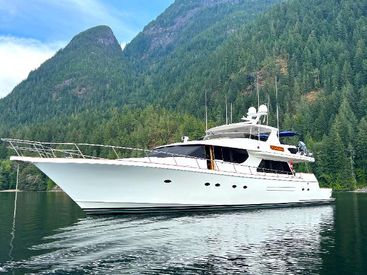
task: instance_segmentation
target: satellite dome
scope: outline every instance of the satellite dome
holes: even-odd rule
[[[268,110],[267,106],[265,105],[260,105],[259,108],[259,113],[267,114]]]
[[[247,116],[248,114],[248,116],[252,116],[256,115],[257,111],[256,113],[256,108],[254,107],[250,107],[248,110]]]

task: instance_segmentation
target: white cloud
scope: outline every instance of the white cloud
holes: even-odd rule
[[[120,42],[121,49],[124,50],[125,46],[126,48],[127,43],[125,42]]]
[[[0,36],[0,98],[5,96],[11,92],[13,88],[28,76],[29,72],[37,68],[45,61],[54,55],[58,49],[65,45],[65,43],[57,43],[45,44],[33,39],[25,39],[8,36]]]

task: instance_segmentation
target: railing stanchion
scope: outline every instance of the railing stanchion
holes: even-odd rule
[[[195,158],[196,162],[198,168],[201,169],[200,165],[199,164],[198,158]]]
[[[149,161],[149,163],[152,163],[151,159],[148,153],[149,152],[151,151],[145,150],[144,151],[144,152]]]
[[[52,147],[50,147],[51,153],[54,158],[56,158],[56,156]]]
[[[12,141],[9,140],[9,143],[12,148],[16,153],[18,156],[23,156],[21,155],[20,154],[16,148],[13,144]]]
[[[177,161],[174,155],[172,153],[172,156],[174,160],[175,165],[177,165]]]
[[[41,153],[39,151],[35,143],[34,142],[33,146],[38,154],[39,154],[40,158],[43,158]]]
[[[86,158],[85,157],[75,142],[74,144],[77,150],[82,157],[82,158]]]
[[[117,157],[117,159],[121,159],[120,158],[117,152],[116,151],[114,146],[112,146],[112,148],[114,152]]]

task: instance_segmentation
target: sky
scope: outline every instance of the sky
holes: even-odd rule
[[[6,96],[18,84],[28,76],[29,72],[37,68],[46,60],[53,56],[57,50],[66,46],[73,36],[91,27],[99,25],[109,25],[123,48],[129,42],[151,21],[164,11],[175,0],[52,0],[0,0],[0,98]]]

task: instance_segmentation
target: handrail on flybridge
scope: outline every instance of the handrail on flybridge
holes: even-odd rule
[[[203,169],[208,170],[205,159],[188,156],[186,155],[174,154],[162,151],[158,149],[152,150],[119,146],[82,143],[69,143],[47,142],[34,141],[8,138],[1,138],[1,141],[8,144],[7,148],[12,150],[20,157],[58,158],[72,158],[93,159],[97,159],[101,160],[106,159],[124,160],[124,158],[135,157],[144,157],[138,161],[144,161],[149,163],[168,164],[157,161],[155,157],[150,157],[150,153],[157,152],[161,154],[166,154],[173,159],[174,164],[178,166]],[[215,170],[217,171],[230,172],[242,174],[256,174],[279,177],[280,175],[284,176],[302,178],[301,174],[291,173],[293,174],[284,174],[277,170],[267,169],[261,169],[261,172],[257,171],[257,167],[251,166],[219,160],[212,160],[215,164]],[[195,160],[194,165],[180,164],[180,158],[182,161],[182,158]]]

